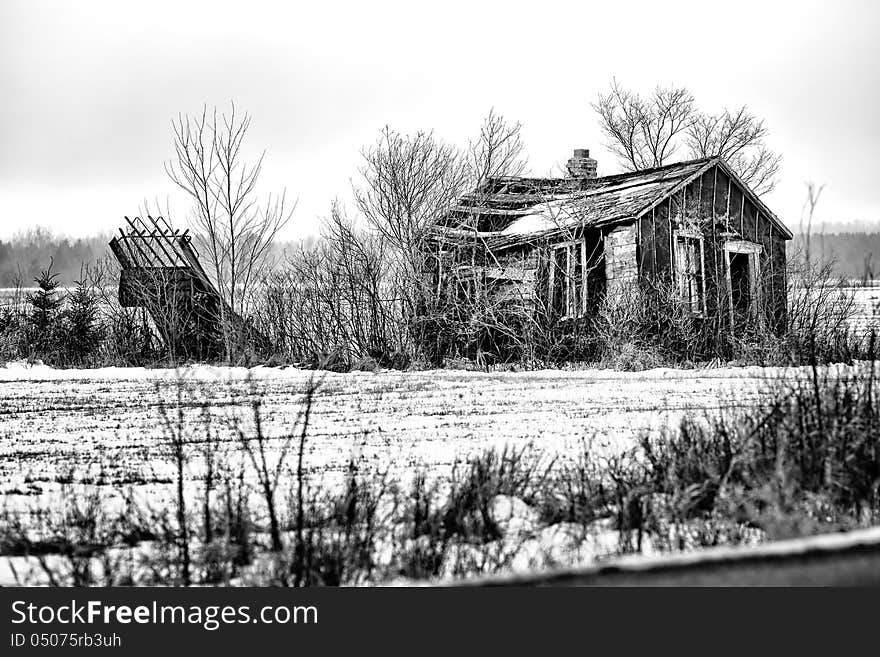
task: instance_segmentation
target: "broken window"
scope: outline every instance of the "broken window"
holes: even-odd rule
[[[584,240],[551,246],[550,250],[549,265],[549,307],[553,315],[564,319],[579,317],[584,314],[586,307],[585,273],[586,269],[586,245]]]
[[[704,256],[703,237],[697,234],[678,232],[675,238],[675,250],[676,278],[679,298],[684,303],[696,314],[701,314],[705,311],[704,298],[705,283],[704,278]]]

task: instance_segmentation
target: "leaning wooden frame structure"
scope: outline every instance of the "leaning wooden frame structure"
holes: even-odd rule
[[[233,311],[224,300],[202,266],[188,230],[175,229],[162,217],[125,217],[127,229],[120,228],[119,234],[108,243],[121,268],[118,295],[122,307],[142,307],[148,312],[172,360],[212,360],[223,356],[225,331],[240,336],[257,337],[250,325]]]

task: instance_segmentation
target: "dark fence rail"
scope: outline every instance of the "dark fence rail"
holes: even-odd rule
[[[880,586],[880,527],[864,530],[774,542],[759,546],[744,548],[712,548],[689,553],[658,558],[633,556],[622,558],[591,567],[472,580],[459,584],[469,586]]]

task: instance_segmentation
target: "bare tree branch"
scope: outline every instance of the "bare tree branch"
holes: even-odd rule
[[[693,113],[694,100],[689,91],[681,87],[656,87],[649,98],[643,98],[639,95],[623,88],[613,79],[609,93],[600,96],[592,106],[599,115],[602,129],[608,140],[608,147],[621,161],[628,170],[639,170],[661,166],[677,151],[678,138],[687,127]]]
[[[692,94],[684,87],[656,87],[648,99],[623,88],[614,80],[608,93],[602,94],[592,106],[599,116],[601,128],[607,139],[607,145],[627,170],[636,171],[665,165],[683,147],[688,158],[721,157],[759,195],[773,190],[782,157],[771,151],[765,144],[768,131],[763,123],[743,106],[735,111],[725,110],[717,115],[697,111]]]
[[[781,156],[770,151],[764,143],[767,133],[764,123],[748,111],[745,105],[734,112],[727,110],[715,115],[698,113],[694,115],[687,129],[687,145],[693,157],[705,157],[718,156],[725,160],[734,170],[756,193],[761,194],[771,191],[775,185],[775,177],[778,172],[781,160]]]
[[[469,144],[466,159],[472,181],[470,186],[477,188],[489,179],[504,176],[518,176],[522,174],[527,164],[521,139],[521,126],[519,122],[510,124],[492,108],[481,125],[479,137]]]
[[[169,178],[193,199],[190,222],[197,236],[199,249],[208,259],[210,274],[223,301],[220,309],[227,360],[231,360],[237,339],[233,318],[237,315],[246,316],[252,308],[254,286],[263,279],[270,264],[270,248],[277,235],[290,219],[297,203],[289,203],[285,190],[260,204],[256,191],[265,152],[254,162],[245,161],[242,150],[252,119],[248,114],[239,115],[233,102],[228,113],[218,114],[216,107],[210,115],[206,106],[198,116],[180,115],[173,123],[175,158],[165,165]]]

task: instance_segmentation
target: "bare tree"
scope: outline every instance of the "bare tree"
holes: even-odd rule
[[[802,211],[800,219],[800,226],[801,240],[804,246],[804,262],[808,265],[812,264],[811,243],[814,214],[825,185],[818,185],[811,181],[806,183],[807,191],[807,196]]]
[[[463,164],[460,151],[452,145],[444,143],[429,132],[419,132],[414,135],[402,135],[386,126],[375,145],[362,151],[364,163],[360,171],[365,183],[363,187],[355,189],[355,199],[358,207],[370,224],[395,247],[409,254],[414,253],[423,240],[428,229],[437,222],[465,189],[467,181],[467,169]]]
[[[252,121],[248,114],[238,115],[233,104],[229,113],[218,114],[216,107],[210,115],[206,106],[200,116],[180,115],[173,123],[175,158],[166,164],[166,172],[174,183],[189,194],[193,201],[190,221],[198,237],[198,245],[207,258],[211,275],[223,301],[220,312],[227,361],[232,359],[236,337],[232,314],[247,315],[254,286],[263,279],[270,262],[270,248],[277,234],[291,218],[295,205],[288,202],[285,191],[260,203],[256,191],[265,152],[254,162],[247,162],[241,151]]]
[[[439,223],[467,187],[468,170],[460,149],[436,139],[432,133],[419,132],[414,135],[402,135],[386,127],[375,145],[361,151],[365,162],[361,169],[363,186],[354,190],[356,204],[368,223],[388,244],[393,252],[392,258],[393,276],[399,283],[401,318],[415,344],[421,342],[416,325],[416,317],[424,315],[424,306],[430,303],[431,295],[424,277],[427,236],[432,227]]]
[[[520,133],[521,124],[508,122],[492,109],[482,123],[479,135],[463,149],[442,142],[429,133],[420,132],[413,135],[402,135],[386,127],[375,145],[363,151],[365,163],[361,170],[364,185],[354,190],[357,206],[373,229],[388,243],[392,283],[384,288],[397,290],[403,323],[409,326],[413,343],[422,344],[424,340],[421,329],[441,309],[436,307],[438,290],[427,271],[431,269],[432,250],[427,243],[432,228],[444,222],[464,192],[474,190],[479,195],[482,185],[491,178],[521,174],[526,165]],[[420,320],[417,324],[412,321],[418,316]]]
[[[441,265],[443,247],[439,243],[432,250],[436,255],[435,281],[432,285],[438,296],[436,305],[426,318],[434,323],[435,357],[442,353],[473,356],[480,366],[488,366],[491,360],[500,358],[499,342],[519,342],[522,323],[510,320],[512,315],[519,317],[520,313],[512,313],[511,295],[498,295],[496,280],[486,276],[485,266],[495,267],[499,272],[501,265],[480,233],[486,227],[478,225],[479,214],[462,217],[458,212],[459,219],[456,227],[459,237],[458,256]],[[480,206],[494,193],[492,179],[522,175],[527,166],[519,122],[509,122],[492,108],[480,125],[479,134],[471,141],[463,154],[469,203]],[[455,334],[454,344],[444,347],[440,344],[451,336],[443,337],[443,332]]]
[[[355,199],[358,207],[370,224],[394,246],[410,252],[421,243],[429,229],[438,223],[464,192],[478,186],[490,178],[511,175],[520,175],[526,166],[520,134],[520,123],[510,123],[492,109],[483,121],[479,136],[463,151],[434,137],[432,133],[419,132],[414,135],[402,135],[386,127],[375,145],[362,151],[365,162],[360,171],[365,185],[355,189]]]
[[[608,140],[607,146],[616,155],[627,170],[635,171],[665,165],[682,147],[690,158],[721,156],[747,184],[760,195],[773,189],[782,157],[767,148],[765,141],[768,132],[764,122],[756,117],[744,106],[735,111],[725,110],[718,114],[709,114],[697,110],[692,94],[684,87],[656,87],[648,98],[623,88],[614,80],[608,93],[602,94],[592,106],[599,116],[601,128]]]
[[[634,92],[624,89],[613,79],[609,93],[600,96],[592,108],[599,114],[602,129],[609,141],[608,146],[628,170],[639,170],[661,166],[676,152],[680,136],[686,130],[694,112],[694,98],[684,87],[656,87],[649,97],[645,98]]]
[[[764,143],[767,133],[764,121],[759,119],[749,112],[745,105],[734,112],[727,110],[715,115],[696,113],[687,127],[687,141],[691,154],[695,157],[721,156],[750,187],[760,194],[771,191],[775,185],[775,177],[778,172],[781,160],[781,156],[769,150]]]
[[[491,178],[521,175],[527,166],[521,135],[521,123],[508,123],[504,117],[496,112],[493,107],[483,121],[479,136],[469,144],[466,160],[471,187],[478,187]]]

